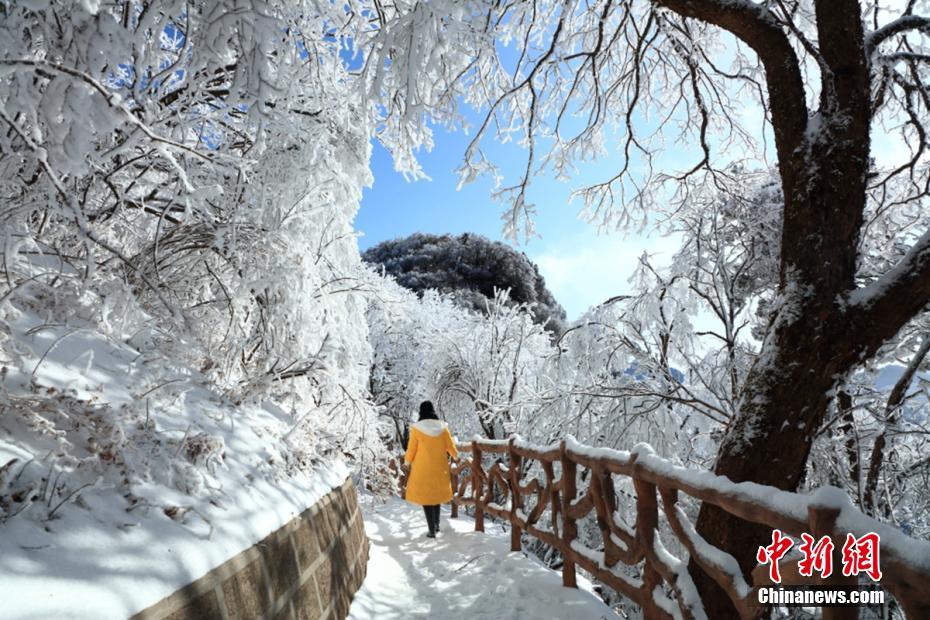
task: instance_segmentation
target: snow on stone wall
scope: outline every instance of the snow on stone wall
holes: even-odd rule
[[[133,617],[138,620],[197,620],[205,618],[263,617],[311,619],[328,617],[334,619],[345,619],[353,596],[366,576],[369,545],[354,486],[350,478],[300,515],[259,542],[230,559],[190,584]]]

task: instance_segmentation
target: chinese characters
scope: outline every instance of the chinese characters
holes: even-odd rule
[[[864,574],[877,583],[882,577],[880,566],[880,538],[878,534],[870,532],[858,538],[852,534],[848,534],[841,550],[842,566],[842,574],[847,577]],[[834,542],[826,535],[817,540],[809,534],[803,532],[798,549],[802,555],[798,563],[800,576],[810,577],[817,573],[824,578],[833,574],[833,552],[835,548]],[[768,546],[759,546],[756,557],[759,564],[769,564],[769,578],[774,583],[782,583],[778,562],[788,554],[795,542],[776,528],[772,533],[772,542]]]

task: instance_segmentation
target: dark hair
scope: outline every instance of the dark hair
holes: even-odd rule
[[[419,412],[419,420],[432,419],[438,419],[432,401],[424,401],[420,403]]]

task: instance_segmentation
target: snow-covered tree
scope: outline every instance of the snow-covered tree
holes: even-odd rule
[[[537,411],[546,398],[545,365],[553,351],[547,332],[536,322],[527,305],[512,303],[505,291],[497,291],[482,313],[464,309],[451,297],[429,289],[420,297],[388,281],[383,289],[389,293],[373,301],[369,314],[371,336],[374,352],[371,380],[373,397],[394,422],[397,438],[405,437],[408,425],[422,400],[432,400],[460,437],[470,437],[476,434],[490,438],[500,438],[514,432],[533,434]]]
[[[365,21],[337,7],[306,2],[182,2],[174,1],[48,2],[4,3],[0,43],[0,174],[5,257],[3,302],[10,312],[36,312],[50,323],[89,325],[169,367],[184,366],[202,374],[213,388],[236,402],[275,400],[294,416],[294,429],[281,439],[297,451],[329,450],[338,444],[363,469],[374,472],[380,440],[368,390],[370,349],[365,318],[369,293],[352,226],[363,186],[369,183],[370,136],[377,111],[359,93],[364,89],[345,59],[345,40]]]

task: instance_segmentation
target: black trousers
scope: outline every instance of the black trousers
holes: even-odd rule
[[[434,533],[439,531],[440,509],[440,505],[431,505],[427,506],[423,506],[429,530],[429,531]]]

